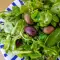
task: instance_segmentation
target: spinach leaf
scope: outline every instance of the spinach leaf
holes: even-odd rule
[[[60,28],[56,28],[56,30],[49,35],[46,40],[46,44],[45,42],[46,46],[50,47],[53,46],[58,42],[59,42],[60,38]]]

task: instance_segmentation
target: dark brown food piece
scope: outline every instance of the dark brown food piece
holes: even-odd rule
[[[29,35],[31,36],[35,36],[37,34],[37,30],[35,28],[31,26],[26,26],[28,27],[25,27],[24,31]]]
[[[22,41],[22,39],[17,39],[16,42],[16,46],[17,48],[23,44]]]

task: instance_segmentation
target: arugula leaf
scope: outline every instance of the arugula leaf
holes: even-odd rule
[[[20,8],[16,6],[15,6],[11,8],[13,9],[12,10],[11,14],[16,16],[20,15]]]
[[[12,38],[10,44],[11,42],[9,49],[11,51],[16,50],[16,39]]]
[[[56,27],[57,23],[55,21],[51,21],[51,25],[55,27]]]
[[[53,17],[53,21],[58,22],[59,22],[59,19],[54,13]]]
[[[31,49],[32,49],[36,51],[40,48],[40,47],[37,41],[33,41],[32,46],[31,44]]]
[[[51,11],[56,14],[60,17],[60,13],[59,15],[60,11],[60,2],[58,2],[52,5],[54,6],[51,7]]]
[[[53,47],[49,48],[45,47],[44,51],[47,55],[51,56],[49,55],[53,56],[51,55],[58,56],[58,53],[55,48],[51,48]]]
[[[60,2],[60,0],[50,0],[50,2],[55,3]]]
[[[25,21],[24,20],[20,20],[19,22],[18,20],[18,24],[16,30],[16,34],[23,34],[24,32],[24,28],[26,25]]]
[[[13,25],[9,22],[6,21],[4,24],[4,29],[5,33],[11,33],[12,29],[13,29]]]
[[[22,5],[20,9],[20,14],[22,14],[28,12],[28,7],[26,5]]]
[[[45,40],[47,38],[47,34],[45,34],[42,32],[40,32],[39,39],[40,40]]]
[[[56,30],[50,34],[47,38],[45,42],[46,46],[50,47],[55,45],[55,44],[59,42],[60,38],[60,28],[56,28]]]
[[[41,53],[40,55],[39,51],[36,51],[30,54],[27,54],[32,58],[30,59],[35,59],[41,57]]]
[[[52,19],[52,15],[50,11],[46,11],[40,12],[38,10],[34,10],[31,15],[31,19],[32,18],[34,22],[36,22],[40,23],[41,28],[42,27],[47,26],[51,23]]]
[[[10,35],[7,35],[6,39],[3,41],[4,47],[4,48],[7,52],[10,46],[10,43],[11,39]]]
[[[38,10],[34,10],[31,14],[31,18],[32,18],[34,22],[39,22],[40,20],[40,12]]]
[[[52,19],[52,15],[50,11],[45,11],[47,12],[44,11],[40,13],[40,26],[42,27],[47,26],[51,23]]]

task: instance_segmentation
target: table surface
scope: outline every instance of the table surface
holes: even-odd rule
[[[7,8],[8,5],[12,3],[11,2],[14,0],[0,0],[0,12]]]
[[[9,3],[10,5],[13,0],[0,0],[0,12],[4,10],[8,7]],[[0,50],[0,60],[4,60],[4,58]]]
[[[1,60],[5,60],[1,52],[0,53],[0,58]]]

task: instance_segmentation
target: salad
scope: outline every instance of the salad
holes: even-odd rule
[[[22,0],[24,1],[24,5],[23,5],[20,7],[14,6],[12,9],[12,11],[6,11],[0,12],[0,18],[4,19],[2,20],[4,21],[0,21],[0,44],[2,43],[4,44],[4,48],[7,53],[9,54],[11,53],[13,55],[17,55],[19,57],[24,57],[25,60],[56,60],[58,56],[59,58],[60,54],[60,0]]]

